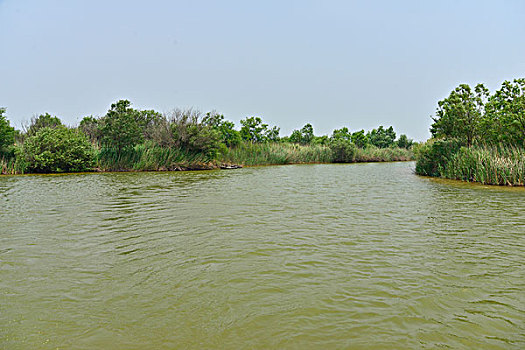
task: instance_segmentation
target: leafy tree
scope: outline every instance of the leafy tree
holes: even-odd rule
[[[235,126],[233,122],[226,120],[223,115],[213,112],[208,112],[203,120],[203,124],[207,125],[211,127],[219,132],[221,136],[221,140],[226,146],[231,147],[239,145],[242,141],[241,137],[240,132],[234,129]]]
[[[266,141],[266,137],[265,134],[268,129],[268,125],[263,123],[261,117],[248,117],[240,121],[242,126],[240,132],[242,139],[253,143],[262,142]]]
[[[399,148],[403,148],[408,149],[412,146],[413,142],[413,140],[408,138],[405,134],[401,134],[399,138],[396,143]]]
[[[504,81],[500,89],[495,92],[489,99],[486,105],[486,114],[481,123],[481,128],[484,138],[489,142],[498,143],[500,142],[515,145],[525,145],[525,78],[520,79],[516,79],[512,82]]]
[[[328,136],[327,135],[323,135],[321,136],[314,136],[314,137],[311,143],[315,145],[328,145],[330,140]]]
[[[308,123],[300,130],[294,130],[289,138],[289,141],[293,143],[299,143],[304,145],[306,144],[310,144],[314,138],[314,134],[313,127],[310,123]]]
[[[352,133],[351,137],[352,141],[357,147],[361,148],[365,148],[369,141],[368,142],[368,138],[364,131],[365,130],[362,130]]]
[[[485,102],[488,96],[488,89],[482,84],[477,84],[473,91],[470,86],[466,84],[462,84],[452,91],[448,97],[438,102],[438,107],[436,112],[436,116],[430,130],[433,137],[456,138],[460,140],[469,147],[471,146],[480,131],[480,123],[484,113],[484,108]]]
[[[338,139],[346,140],[351,142],[352,140],[352,135],[348,128],[347,127],[343,127],[343,128],[334,130],[331,137],[333,140]]]
[[[392,126],[391,126],[385,130],[383,126],[379,126],[378,129],[374,129],[367,133],[367,137],[369,141],[369,143],[379,148],[387,148],[393,146],[396,138],[396,134]]]
[[[64,126],[57,126],[54,128],[44,126],[26,139],[22,148],[20,156],[26,164],[29,171],[45,173],[64,172],[77,172],[90,170],[94,164],[94,152],[91,145],[84,134],[76,130],[70,129]]]
[[[302,141],[302,135],[300,130],[295,129],[295,130],[292,131],[292,133],[288,139],[289,142],[294,143],[301,143]]]
[[[106,115],[100,120],[100,131],[103,145],[107,147],[113,147],[117,148],[119,152],[126,148],[132,147],[139,143],[143,140],[143,131],[145,124],[145,118],[140,112],[131,108],[131,103],[127,100],[120,100],[113,104],[112,104]]]
[[[28,136],[34,135],[38,130],[45,127],[54,128],[59,126],[63,126],[63,124],[59,118],[55,116],[51,116],[48,112],[37,117],[33,117],[27,132]]]
[[[276,126],[266,130],[264,134],[266,140],[269,141],[273,142],[277,142],[280,140],[279,136],[280,128]]]
[[[13,127],[11,127],[9,122],[4,115],[5,111],[5,108],[0,108],[0,155],[6,151],[8,146],[13,145],[15,140],[15,131]]]
[[[92,116],[86,116],[80,121],[78,129],[85,134],[92,143],[97,143],[99,140],[101,135],[100,131],[100,127],[99,120]]]
[[[217,155],[220,145],[220,132],[211,126],[200,122],[200,112],[190,109],[188,110],[175,110],[171,119],[171,128],[174,142],[174,146],[181,148],[189,152],[196,153],[203,153],[213,158]]]

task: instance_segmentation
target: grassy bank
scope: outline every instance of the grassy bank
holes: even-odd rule
[[[234,148],[230,148],[219,157],[221,161],[227,163],[231,163],[250,166],[257,165],[301,164],[302,163],[330,163],[334,162],[334,158],[332,150],[329,146],[323,145],[302,145],[287,143],[274,143],[256,144],[246,143],[242,145]],[[366,148],[356,148],[352,162],[376,162],[399,161],[406,161],[414,159],[413,153],[409,150],[402,148],[379,148],[370,146]]]
[[[332,149],[325,145],[302,145],[290,143],[275,142],[259,143],[244,142],[235,147],[225,147],[217,154],[212,155],[200,152],[191,152],[175,147],[160,147],[150,142],[146,142],[127,149],[119,151],[115,148],[105,148],[95,149],[93,153],[93,166],[86,171],[167,171],[213,169],[226,165],[235,165],[248,166],[317,163],[334,163],[334,157]],[[366,148],[355,148],[352,162],[372,162],[405,161],[414,159],[412,151],[402,148],[379,148],[370,146]],[[32,172],[25,161],[20,158],[10,157],[2,157],[0,161],[0,174],[23,174]]]
[[[483,146],[461,147],[456,141],[430,141],[416,151],[417,162],[415,172],[421,175],[432,176],[465,181],[493,185],[525,186],[525,150],[519,147],[509,146]]]

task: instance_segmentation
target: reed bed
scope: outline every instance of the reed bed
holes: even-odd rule
[[[414,155],[412,151],[404,148],[379,148],[371,146],[364,148],[358,148],[356,151],[355,162],[377,162],[400,161],[407,161],[414,160]]]
[[[249,166],[256,165],[269,165],[288,164],[311,163],[329,163],[333,162],[333,156],[332,151],[329,146],[323,145],[302,145],[290,143],[263,143],[259,144],[245,143],[240,146],[226,150],[219,159],[223,162],[240,164]],[[381,149],[372,146],[363,149],[357,148],[354,162],[373,162],[396,161],[406,161],[414,159],[413,153],[409,150],[402,148],[387,148]]]
[[[450,161],[445,164],[441,171],[441,177],[485,184],[496,185],[525,186],[525,149],[511,146],[478,146],[480,147],[462,148],[451,157]]]
[[[328,163],[332,161],[332,152],[328,146],[320,145],[301,145],[289,143],[245,143],[235,147],[224,150],[219,159],[221,161],[225,163],[232,163],[250,166],[257,165],[274,165],[287,164],[310,163]]]
[[[214,166],[211,157],[201,153],[195,153],[187,152],[181,149],[161,147],[148,144],[141,144],[130,149],[118,151],[118,149],[110,148],[103,148],[98,151],[96,158],[96,163],[99,171],[147,171],[170,170],[199,169],[213,168]]]

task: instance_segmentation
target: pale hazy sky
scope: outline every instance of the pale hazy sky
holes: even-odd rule
[[[59,116],[68,124],[75,125],[86,115],[104,115],[112,102],[122,98],[129,99],[135,107],[167,111],[176,107],[195,107],[203,111],[215,109],[237,124],[245,116],[260,115],[268,124],[281,126],[282,136],[310,121],[316,134],[326,134],[344,125],[354,130],[393,125],[397,132],[418,140],[429,138],[430,115],[434,113],[438,100],[446,96],[458,84],[484,82],[492,90],[498,88],[502,81],[525,76],[525,1],[267,1],[102,1],[0,0],[0,106],[7,107],[7,117],[18,127],[34,115],[46,112]]]

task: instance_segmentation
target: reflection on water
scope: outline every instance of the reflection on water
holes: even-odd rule
[[[441,181],[414,176],[412,163],[309,165],[250,168],[228,171],[157,173],[131,173],[0,177],[0,348],[12,349],[175,348],[405,348],[504,349],[525,347],[525,191]]]

